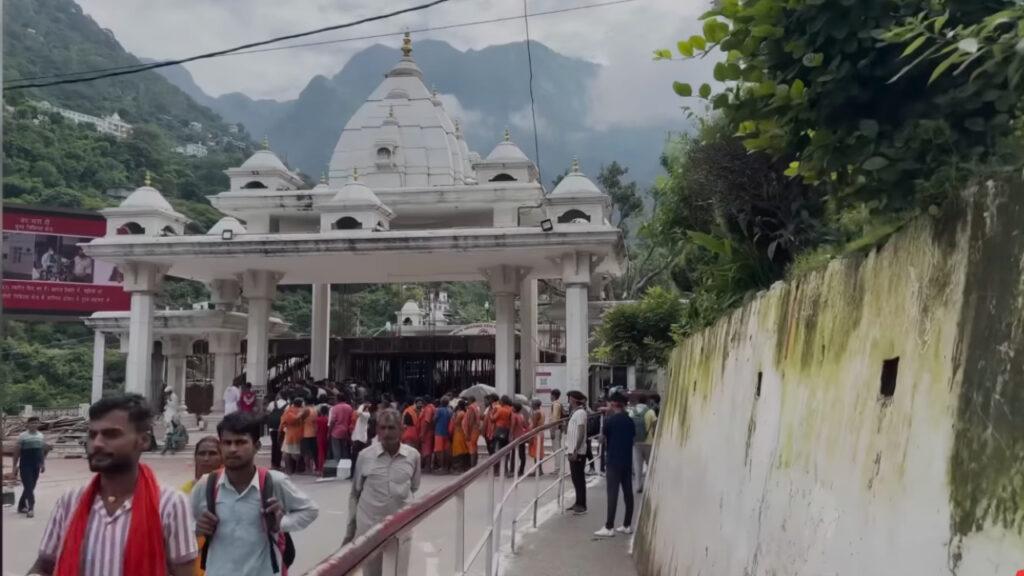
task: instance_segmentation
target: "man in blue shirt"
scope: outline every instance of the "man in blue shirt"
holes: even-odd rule
[[[308,527],[318,517],[318,508],[315,502],[295,486],[283,472],[256,468],[254,460],[260,446],[261,422],[248,412],[235,412],[224,417],[217,428],[224,465],[224,469],[204,476],[194,485],[191,495],[192,507],[196,520],[196,532],[207,538],[207,549],[204,553],[205,576],[272,576],[276,573],[283,573],[288,563],[282,548],[286,541],[279,533],[293,533]],[[207,484],[211,481],[217,482],[212,493],[208,493]],[[270,496],[264,500],[264,486]],[[214,509],[210,508],[208,499],[213,499]]]
[[[619,391],[610,396],[608,413],[605,417],[603,432],[606,442],[606,481],[608,510],[605,526],[594,534],[599,537],[613,537],[615,533],[632,534],[633,530],[631,526],[634,506],[632,483],[632,470],[633,450],[636,432],[634,423],[625,410],[626,397]],[[625,515],[623,523],[619,528],[613,530],[620,488],[625,502]]]
[[[434,422],[433,470],[448,474],[450,465],[451,441],[451,436],[449,430],[449,424],[452,417],[452,412],[450,406],[450,397],[444,396],[438,403],[438,407],[435,413]]]

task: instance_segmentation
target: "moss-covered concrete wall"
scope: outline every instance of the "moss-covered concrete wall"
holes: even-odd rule
[[[634,552],[641,575],[724,576],[1011,575],[1024,568],[1024,186],[1014,184],[977,187],[938,217],[921,217],[869,254],[845,258],[789,284],[779,284],[678,347],[672,356],[668,386]],[[895,391],[890,398],[880,393],[883,361],[899,358]]]

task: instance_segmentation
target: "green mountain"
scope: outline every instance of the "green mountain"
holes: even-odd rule
[[[214,98],[204,93],[185,69],[179,67],[162,69],[161,73],[194,98],[221,114],[228,121],[241,123],[256,137],[268,136],[274,149],[307,174],[319,174],[326,166],[343,126],[400,57],[398,49],[376,44],[357,53],[333,77],[315,76],[296,99],[285,102],[252,99],[237,92]],[[667,131],[686,128],[682,119],[674,126],[624,128],[597,130],[588,124],[590,86],[600,71],[600,65],[562,55],[541,44],[533,41],[534,89],[540,136],[539,145],[543,181],[549,182],[569,165],[573,155],[579,155],[585,169],[596,175],[599,165],[616,161],[631,168],[630,175],[643,183],[650,183],[661,170],[658,163]],[[453,94],[473,118],[462,118],[469,146],[485,156],[500,139],[504,127],[511,126],[514,140],[536,161],[530,124],[528,70],[525,43],[515,43],[461,52],[445,42],[426,40],[414,42],[414,57],[424,73],[425,80],[443,94]]]
[[[5,201],[75,208],[97,209],[118,202],[107,191],[135,187],[143,183],[145,171],[151,171],[155,184],[180,211],[193,218],[200,230],[205,230],[218,216],[204,197],[228,188],[228,179],[222,172],[225,167],[239,164],[253,148],[247,133],[225,123],[217,113],[199,103],[155,71],[80,83],[5,92],[4,185]],[[72,0],[6,0],[4,6],[4,79],[8,82],[21,78],[47,78],[85,70],[107,69],[139,64],[140,60],[123,49],[110,31],[103,29]],[[98,132],[90,124],[75,123],[40,105],[44,103],[100,117],[115,113],[134,127],[130,136],[122,139]],[[203,158],[186,157],[174,149],[188,143],[205,145],[210,154]]]

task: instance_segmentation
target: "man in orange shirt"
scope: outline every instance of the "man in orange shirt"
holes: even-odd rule
[[[410,446],[418,451],[420,447],[420,411],[422,408],[422,399],[417,399],[415,402],[408,405],[403,412],[402,421],[402,426],[403,430],[400,443]]]
[[[303,421],[307,411],[303,407],[303,397],[297,396],[291,401],[291,405],[285,410],[281,417],[280,431],[284,436],[282,451],[285,461],[286,472],[293,475],[302,457],[301,447],[304,430]]]
[[[493,425],[493,436],[494,452],[497,452],[509,444],[511,438],[512,416],[513,412],[510,399],[507,395],[503,395],[498,405],[492,409],[490,417]],[[505,464],[506,477],[511,477],[513,472],[514,462],[514,458],[511,453],[506,457]]]

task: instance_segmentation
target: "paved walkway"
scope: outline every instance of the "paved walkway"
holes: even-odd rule
[[[619,576],[635,576],[637,572],[630,554],[632,536],[617,535],[612,538],[598,538],[592,534],[603,526],[606,513],[606,486],[603,478],[588,478],[588,513],[578,516],[570,513],[554,515],[538,527],[537,531],[524,534],[518,553],[507,560],[502,571],[506,576],[592,576],[596,575]],[[621,495],[617,513],[617,524],[622,522],[623,506]],[[573,499],[571,487],[567,487],[565,499],[567,505],[571,505]],[[634,524],[639,510],[640,498],[637,494]]]

